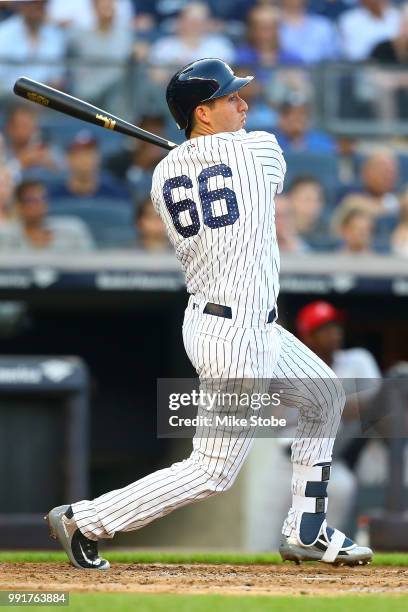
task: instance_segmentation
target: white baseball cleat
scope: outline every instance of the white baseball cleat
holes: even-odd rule
[[[58,540],[64,549],[73,565],[78,568],[83,569],[94,569],[105,570],[109,569],[110,565],[108,561],[100,557],[98,553],[98,542],[85,537],[78,527],[73,515],[72,509],[70,505],[65,505],[54,508],[44,517],[48,522],[51,537]]]
[[[318,561],[334,565],[346,565],[351,566],[368,564],[372,561],[373,551],[368,547],[360,546],[347,537],[339,530],[329,527],[325,521],[317,539],[312,545],[304,545],[295,537],[282,535],[279,551],[283,560],[289,560],[299,564],[303,561]]]

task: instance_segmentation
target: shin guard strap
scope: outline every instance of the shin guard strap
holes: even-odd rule
[[[326,513],[327,511],[328,500],[327,497],[306,497],[298,495],[293,495],[292,502],[292,509],[302,512],[315,513]]]
[[[330,471],[331,467],[330,464],[325,465],[313,466],[306,466],[299,464],[293,463],[293,478],[306,481],[316,481],[314,482],[328,481],[330,478]]]

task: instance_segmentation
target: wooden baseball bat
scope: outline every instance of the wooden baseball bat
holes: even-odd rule
[[[90,104],[84,101],[41,83],[26,77],[21,77],[15,82],[14,89],[14,93],[19,96],[41,105],[47,107],[92,124],[124,134],[157,145],[170,151],[178,145],[152,133],[147,131]]]

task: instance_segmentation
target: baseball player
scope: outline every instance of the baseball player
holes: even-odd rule
[[[361,547],[326,522],[327,492],[333,446],[345,400],[344,393],[333,371],[305,345],[277,323],[277,300],[279,289],[279,255],[274,222],[274,196],[282,190],[286,167],[282,151],[273,135],[266,132],[246,132],[244,128],[248,106],[239,93],[254,77],[237,77],[226,63],[218,59],[202,59],[189,64],[174,75],[168,85],[166,95],[169,108],[179,128],[185,130],[187,140],[168,154],[154,170],[151,195],[155,208],[163,220],[184,272],[189,298],[183,325],[183,338],[186,351],[202,382],[214,380],[277,380],[286,382],[293,404],[299,408],[299,420],[292,448],[292,502],[283,526],[280,552],[283,558],[296,561],[311,560],[352,565],[371,561],[372,550]],[[222,429],[210,435],[198,427],[189,457],[126,486],[91,500],[84,500],[52,509],[47,516],[52,536],[59,539],[73,565],[80,568],[108,569],[110,563],[98,556],[98,539],[113,537],[116,532],[138,529],[178,508],[226,490],[232,485],[251,447],[255,428],[243,427],[238,434]]]

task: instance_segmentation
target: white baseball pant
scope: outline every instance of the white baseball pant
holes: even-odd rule
[[[292,462],[296,468],[292,482],[293,503],[283,527],[284,535],[298,533],[302,512],[315,512],[311,507],[313,499],[307,496],[307,483],[298,466],[314,466],[320,463],[331,463],[333,445],[344,404],[344,393],[333,371],[297,338],[276,323],[266,323],[269,313],[261,312],[256,314],[235,310],[232,320],[203,313],[206,301],[192,296],[186,309],[183,326],[183,336],[185,349],[201,380],[220,379],[268,380],[279,377],[280,388],[285,380],[294,406],[299,408],[299,420],[292,448]],[[193,439],[193,450],[189,457],[166,468],[150,474],[123,488],[106,493],[92,500],[85,500],[72,504],[75,519],[82,533],[90,539],[112,538],[117,531],[125,532],[138,529],[176,509],[226,490],[232,485],[250,449],[255,432],[254,428],[241,429],[238,435],[224,429],[215,436],[207,437],[199,429]]]

